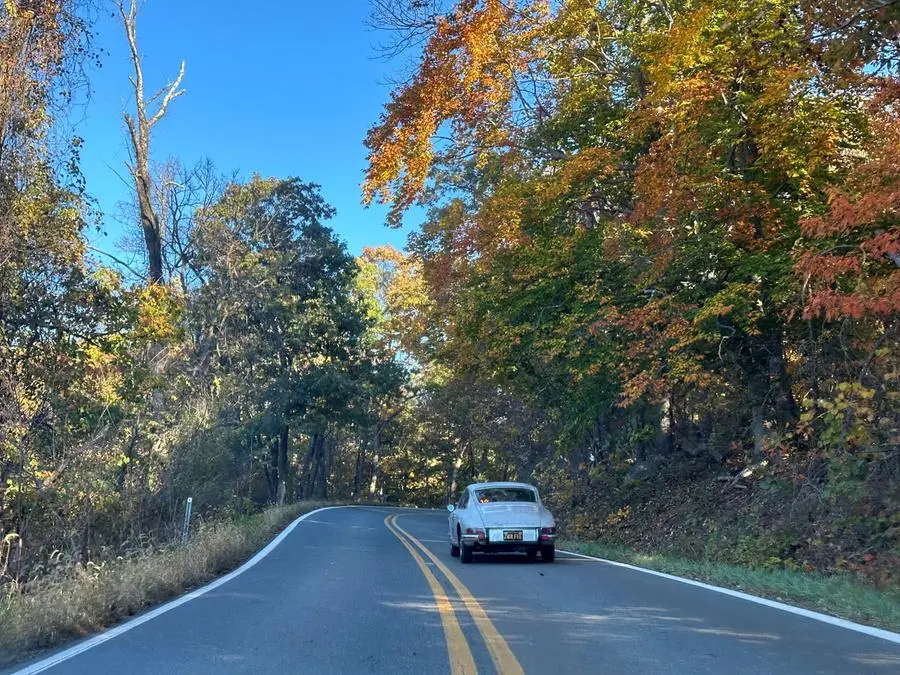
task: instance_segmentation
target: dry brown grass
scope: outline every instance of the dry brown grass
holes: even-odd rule
[[[76,568],[65,578],[35,583],[25,590],[0,596],[0,664],[16,661],[39,649],[50,647],[103,629],[145,609],[165,601],[228,571],[247,559],[296,517],[324,505],[315,501],[273,508],[238,522],[217,523],[198,528],[186,546],[172,546],[98,566],[90,564]]]

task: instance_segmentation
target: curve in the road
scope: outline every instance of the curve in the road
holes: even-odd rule
[[[60,652],[16,671],[11,675],[36,675],[75,657],[131,630],[149,621],[207,593],[223,585],[252,568],[272,552],[304,520],[327,510],[344,507],[331,506],[320,508],[302,515],[291,523],[267,545],[249,560],[238,568],[200,588],[97,635]]]
[[[750,596],[647,570],[564,555],[551,566],[514,555],[486,556],[473,565],[453,565],[447,535],[446,512],[368,507],[330,507],[301,516],[246,564],[212,583],[108,631],[19,670],[12,675],[32,675],[51,669],[52,675],[80,675],[99,672],[127,672],[131,675],[255,675],[260,672],[334,675],[371,673],[452,675],[562,672],[595,673],[667,672],[680,675],[717,675],[722,672],[789,675],[900,672],[899,636],[883,631],[868,633],[763,602],[747,603]]]

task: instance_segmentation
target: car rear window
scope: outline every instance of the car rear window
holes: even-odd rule
[[[481,504],[503,502],[525,502],[536,503],[536,493],[532,490],[526,488],[522,488],[502,487],[504,488],[487,488],[476,491],[476,497]]]

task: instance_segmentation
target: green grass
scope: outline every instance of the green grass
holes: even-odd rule
[[[162,547],[127,558],[96,565],[79,566],[62,578],[34,582],[24,589],[0,595],[0,665],[23,659],[36,651],[99,631],[143,610],[166,601],[229,571],[249,558],[295,518],[325,504],[312,502],[301,503],[271,508],[258,514],[229,522],[215,523],[198,527],[187,545]]]
[[[655,570],[761,596],[850,620],[900,632],[900,589],[892,592],[879,591],[844,575],[825,576],[782,569],[760,569],[711,561],[696,561],[659,554],[645,554],[597,542],[565,541],[558,542],[558,548]]]

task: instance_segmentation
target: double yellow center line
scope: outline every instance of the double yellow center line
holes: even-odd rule
[[[446,566],[442,561],[423,544],[398,525],[397,520],[400,514],[394,514],[385,518],[385,525],[408,550],[424,575],[432,591],[442,623],[447,644],[452,675],[476,675],[477,671],[471,650],[456,618],[456,613],[444,589],[416,548],[428,557],[452,585],[480,632],[499,675],[524,675],[524,671],[505,640],[497,630],[482,607],[461,581]]]

